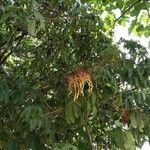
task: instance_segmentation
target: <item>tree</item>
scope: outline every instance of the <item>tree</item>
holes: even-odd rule
[[[149,19],[149,1],[131,1],[117,1],[101,0],[97,1],[91,0],[86,1],[44,0],[22,0],[18,1],[10,0],[1,1],[0,14],[0,23],[0,45],[1,49],[0,54],[0,128],[0,148],[6,150],[23,150],[30,149],[34,150],[51,149],[57,150],[72,149],[86,150],[97,149],[120,149],[133,150],[137,147],[141,147],[145,141],[150,141],[150,107],[150,103],[149,99],[150,95],[149,88],[150,82],[149,78],[150,74],[150,60],[146,48],[135,41],[130,41],[120,38],[120,42],[114,44],[112,34],[114,23],[125,24],[133,15],[130,30],[136,30],[137,35],[149,35]],[[112,11],[118,8],[122,11],[121,16],[117,20]],[[135,25],[135,19],[139,18],[138,23]],[[143,20],[145,23],[142,28],[140,26]],[[147,9],[144,13],[142,8]]]
[[[138,36],[142,36],[143,35],[147,37],[149,37],[150,32],[149,34],[150,28],[149,29],[150,19],[150,12],[149,10],[150,4],[149,0],[119,0],[121,1],[116,0],[110,1],[112,0],[104,0],[96,1],[96,4],[94,0],[90,2],[93,3],[91,4],[95,6],[94,8],[99,10],[100,11],[100,15],[104,16],[102,17],[105,25],[105,32],[107,31],[111,31],[114,27],[114,26],[119,24],[120,25],[126,26],[127,23],[130,23],[129,32],[130,33],[132,33]]]

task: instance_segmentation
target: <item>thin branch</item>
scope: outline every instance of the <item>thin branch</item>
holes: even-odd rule
[[[143,140],[144,140],[150,143],[150,140],[147,139],[143,137],[142,136]]]
[[[91,135],[90,130],[88,126],[88,114],[86,114],[85,121],[86,121],[85,126],[85,128],[87,132],[90,143],[92,150],[96,150],[96,147],[92,144],[94,143]]]
[[[44,102],[49,109],[49,110],[53,110],[52,109],[46,101]]]
[[[55,110],[54,110],[45,114],[43,114],[43,116],[56,114],[62,113],[64,110],[64,108],[60,108]]]
[[[89,128],[87,126],[85,127],[89,138],[90,144],[92,148],[92,150],[96,150],[96,149],[93,144],[93,140],[92,140]]]
[[[139,0],[137,0],[137,1],[128,7],[119,17],[115,20],[114,24],[115,26],[115,23],[119,20],[130,10],[137,4],[141,1]]]
[[[147,3],[146,2],[148,1],[144,0],[145,9],[147,10],[148,16],[150,19],[150,12],[147,6]]]

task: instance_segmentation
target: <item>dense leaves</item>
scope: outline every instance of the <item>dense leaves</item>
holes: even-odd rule
[[[127,1],[97,1],[91,0],[87,1],[63,0],[58,1],[54,0],[49,1],[45,0],[28,0],[12,1],[6,0],[1,2],[0,9],[0,84],[0,148],[6,150],[22,150],[27,149],[38,150],[50,149],[59,150],[74,149],[72,150],[109,149],[120,149],[133,150],[137,147],[141,147],[145,141],[149,141],[150,135],[150,94],[149,90],[150,82],[150,60],[146,48],[134,41],[130,41],[123,39],[114,44],[113,39],[109,33],[113,28],[115,21],[123,25],[133,15],[133,19],[129,32],[137,28],[138,35],[149,35],[148,16],[142,13],[148,13],[148,11],[141,12],[147,3],[146,8],[149,7],[149,1],[133,1],[134,6]],[[81,69],[90,71],[91,78],[94,87],[92,93],[88,93],[88,84],[84,84],[84,96],[82,95],[75,101],[73,101],[73,94],[69,94],[68,84],[65,77],[72,72]],[[116,20],[113,10],[119,8],[123,14],[122,17]],[[135,22],[134,18],[138,18],[140,23],[145,20],[148,20],[144,25]]]

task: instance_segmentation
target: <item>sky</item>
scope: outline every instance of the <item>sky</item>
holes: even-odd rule
[[[114,30],[114,34],[115,38],[114,39],[116,42],[119,41],[119,40],[121,37],[127,39],[127,40],[131,39],[133,40],[137,40],[139,41],[141,45],[145,46],[148,50],[148,51],[150,55],[150,36],[149,38],[141,37],[137,37],[133,35],[129,35],[128,32],[128,28],[123,27],[121,26],[117,26]],[[137,147],[137,150],[150,150],[150,146],[148,142],[147,142],[143,145],[142,149],[138,149]]]
[[[141,150],[150,150],[150,146],[148,142],[146,142],[142,148]],[[139,150],[138,148],[137,150]]]
[[[148,38],[143,37],[145,36],[139,37],[133,35],[129,35],[128,32],[128,28],[122,27],[123,26],[118,26],[114,29],[115,41],[117,41],[122,37],[126,39],[130,39],[137,40],[141,43],[140,44],[148,48],[149,54],[150,52],[150,37]]]

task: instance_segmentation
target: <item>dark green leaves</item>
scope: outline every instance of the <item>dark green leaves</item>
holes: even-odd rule
[[[15,138],[16,139],[12,139],[5,144],[4,149],[5,150],[20,150],[20,143],[19,139]]]
[[[146,11],[142,11],[143,7],[143,1],[138,1],[139,5],[131,6],[137,1],[109,0],[99,0],[77,1],[55,0],[47,1],[37,0],[28,1],[24,0],[18,1],[6,0],[1,2],[0,13],[0,63],[1,67],[0,72],[0,139],[1,143],[0,148],[8,150],[26,149],[39,150],[48,149],[63,150],[76,149],[90,150],[93,144],[97,146],[97,149],[111,149],[135,149],[135,142],[142,146],[144,140],[150,136],[149,118],[150,112],[150,91],[150,61],[147,50],[137,42],[121,39],[117,45],[112,39],[113,35],[112,30],[117,17],[122,16],[117,22],[124,26],[129,20],[131,21],[130,32],[139,35],[149,35],[149,19]],[[66,74],[81,69],[90,71],[92,83],[94,87],[92,93],[88,93],[88,84],[84,85],[84,95],[81,96],[74,102],[71,97],[75,91],[68,98],[69,88],[69,84],[66,78]],[[80,78],[86,80],[86,74]],[[73,82],[77,79],[73,78],[69,81]],[[149,1],[146,6],[149,7]]]
[[[9,17],[10,21],[16,12],[17,8],[15,6],[11,6],[9,5],[5,8],[6,9],[2,11],[1,9],[2,13],[2,14],[0,18],[0,24],[5,22]]]
[[[81,109],[76,103],[72,102],[69,102],[66,107],[66,118],[69,123],[75,123],[76,119],[79,119],[77,118],[82,117],[80,116],[84,114],[81,113]]]
[[[38,136],[34,135],[30,134],[32,135],[28,135],[26,138],[26,141],[25,142],[27,143],[27,147],[30,149],[35,150],[46,150],[46,146],[45,148],[44,143],[42,143],[42,141]]]
[[[135,150],[136,148],[135,143],[135,139],[133,137],[132,133],[130,131],[126,130],[122,131],[122,130],[119,129],[121,128],[116,128],[114,131],[113,135],[115,136],[115,139],[117,146],[118,144],[121,149],[130,150],[128,149]]]
[[[9,101],[9,89],[7,83],[3,81],[0,81],[0,102],[8,103]]]
[[[43,123],[42,122],[42,117],[43,113],[42,115],[42,110],[40,106],[30,106],[26,108],[21,114],[21,118],[25,121],[30,124],[30,130],[32,131],[36,129],[40,129],[41,128]]]

